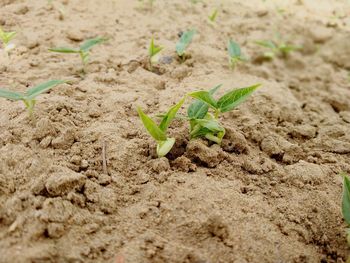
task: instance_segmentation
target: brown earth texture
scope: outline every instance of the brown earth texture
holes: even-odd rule
[[[8,58],[3,51],[0,55],[0,87],[21,91],[50,79],[70,80],[70,84],[63,84],[38,97],[33,119],[29,117],[22,102],[1,99],[0,110],[0,262],[102,262],[125,263],[169,262],[173,263],[320,262],[346,262],[349,251],[346,240],[346,226],[341,213],[342,179],[339,172],[350,172],[350,85],[348,73],[350,66],[350,5],[348,1],[323,0],[275,1],[271,0],[219,1],[155,0],[152,9],[147,1],[117,0],[34,0],[0,0],[0,26],[6,31],[16,31],[17,35],[13,41],[16,46]],[[247,101],[232,111],[221,115],[221,121],[227,132],[221,146],[202,139],[189,140],[188,122],[176,118],[169,129],[170,135],[176,138],[176,144],[168,156],[157,159],[155,152],[155,142],[147,133],[137,115],[136,107],[140,106],[147,114],[154,116],[165,111],[186,93],[197,90],[206,90],[223,83],[219,95],[233,88],[245,87],[257,83],[263,84]],[[97,36],[109,37],[107,42],[92,49],[85,76],[80,74],[81,65],[79,55],[51,53],[48,48],[58,46],[77,46],[85,40]],[[256,40],[273,39],[276,33],[301,48],[285,57],[277,57],[268,61],[260,59],[264,48],[255,44]],[[176,58],[175,45],[181,31],[196,28],[197,33],[187,51],[188,57],[183,63]],[[228,65],[227,41],[231,38],[239,43],[249,60],[233,70]],[[156,43],[164,46],[159,63],[152,72],[147,65],[148,46],[152,35]],[[219,15],[212,24],[207,17],[216,7]],[[179,112],[185,114],[189,98]],[[105,157],[107,172],[102,164]]]

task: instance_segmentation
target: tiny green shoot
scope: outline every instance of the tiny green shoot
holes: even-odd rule
[[[210,22],[214,23],[217,17],[218,13],[218,8],[215,8],[212,13],[208,16]]]
[[[179,40],[176,45],[176,51],[180,59],[183,61],[185,60],[185,51],[187,47],[188,47],[192,40],[194,35],[196,34],[196,31],[194,30],[188,30],[190,31],[183,32]]]
[[[79,54],[81,58],[83,66],[83,72],[85,72],[85,68],[89,60],[90,55],[89,53],[91,48],[92,48],[97,45],[101,44],[107,41],[107,39],[102,37],[97,37],[95,38],[89,39],[82,43],[82,45],[78,48],[70,48],[64,47],[50,48],[49,51],[53,52],[64,53],[69,54],[67,53]]]
[[[159,59],[160,52],[163,48],[162,46],[158,46],[154,44],[154,40],[153,37],[152,37],[149,48],[149,61],[151,72],[154,64],[158,63]]]
[[[263,40],[259,41],[255,41],[256,44],[265,48],[269,50],[265,52],[264,51],[263,56],[268,59],[272,59],[276,57],[276,56],[287,57],[289,53],[293,52],[291,51],[296,51],[301,49],[301,46],[298,46],[287,43],[281,40],[277,41],[269,40]]]
[[[213,96],[215,92],[219,89],[221,85],[217,86],[209,91],[198,91],[187,94],[196,99],[189,107],[187,114],[190,121],[190,138],[203,137],[220,145],[225,133],[225,129],[219,124],[219,117],[221,113],[224,113],[232,110],[247,99],[261,84],[257,84],[255,85],[238,89],[234,89],[226,93],[217,100]],[[210,108],[213,112],[208,112]]]
[[[16,92],[5,89],[0,89],[0,97],[11,100],[16,101],[22,100],[25,105],[28,111],[30,117],[32,117],[34,109],[34,107],[36,103],[36,97],[41,94],[60,84],[66,83],[66,81],[58,80],[52,80],[38,85],[32,88],[30,88],[24,93]]]
[[[243,62],[247,61],[247,58],[242,54],[240,46],[235,42],[231,39],[230,39],[228,43],[229,64],[232,69],[234,69],[237,65],[239,62]]]
[[[137,110],[140,118],[144,126],[150,135],[156,140],[157,144],[157,153],[158,157],[164,157],[172,148],[175,143],[175,138],[169,138],[166,133],[169,126],[173,119],[175,118],[178,111],[181,107],[185,100],[185,98],[179,100],[181,101],[169,109],[167,113],[163,116],[161,121],[158,126],[155,121],[152,120],[149,116],[144,113],[140,107]]]
[[[10,43],[14,37],[15,37],[17,33],[13,31],[11,32],[5,32],[0,26],[0,39],[2,43],[3,48],[7,54],[8,53],[11,52],[9,51],[15,48],[15,45],[11,43]]]
[[[350,246],[350,180],[347,174],[346,173],[342,173],[339,175],[343,176],[343,186],[342,205],[342,211],[343,217],[348,227],[346,230],[347,236],[347,241]]]

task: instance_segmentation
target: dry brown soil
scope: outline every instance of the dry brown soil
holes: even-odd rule
[[[0,262],[170,262],[174,263],[259,262],[345,262],[348,251],[340,206],[342,186],[340,171],[350,172],[350,90],[348,74],[350,67],[350,39],[348,15],[350,6],[348,1],[303,0],[295,1],[250,0],[246,1],[206,1],[194,4],[186,0],[155,0],[153,11],[136,0],[53,0],[52,5],[45,0],[0,0],[0,24],[4,29],[18,31],[15,41],[17,48],[8,59],[1,53],[0,66],[0,86],[20,91],[50,79],[69,79],[73,84],[59,86],[38,98],[34,121],[30,120],[22,103],[1,99],[0,110]],[[203,140],[188,141],[188,123],[176,119],[169,132],[178,139],[176,146],[167,158],[155,159],[155,144],[142,127],[135,109],[138,104],[151,116],[163,112],[187,92],[223,84],[221,94],[229,89],[262,83],[262,88],[235,110],[222,116],[221,120],[228,132],[221,147]],[[79,76],[80,64],[79,56],[50,53],[47,48],[55,46],[78,46],[83,40],[103,34],[111,39],[105,44],[93,49],[85,78]],[[255,40],[273,38],[276,32],[303,49],[285,58],[277,58],[271,61],[261,61],[262,48],[254,44]],[[195,27],[198,32],[188,50],[191,57],[182,64],[176,59],[174,50],[179,32]],[[229,38],[236,40],[250,60],[233,71],[229,68],[226,45]],[[152,35],[165,48],[162,54],[165,58],[153,73],[147,69],[147,48]],[[208,16],[216,6],[220,9],[216,24],[208,24]],[[102,149],[105,145],[108,174],[103,173]]]

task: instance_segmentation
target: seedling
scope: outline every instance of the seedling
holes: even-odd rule
[[[281,40],[277,41],[269,40],[264,40],[260,41],[255,41],[256,44],[263,47],[268,49],[269,50],[265,52],[264,51],[263,56],[268,59],[272,59],[276,57],[276,56],[287,57],[289,53],[293,51],[300,50],[301,48],[302,47],[290,44],[289,44]]]
[[[347,174],[345,173],[343,173],[339,174],[343,176],[343,187],[342,206],[342,211],[343,217],[348,227],[346,230],[347,238],[348,245],[350,245],[350,201],[350,180]]]
[[[183,61],[185,60],[185,51],[188,46],[191,42],[193,37],[196,33],[196,31],[194,30],[188,30],[190,31],[183,32],[179,40],[176,45],[176,51],[180,59]]]
[[[154,40],[152,36],[151,42],[149,48],[149,61],[151,72],[153,64],[159,63],[158,62],[159,58],[159,55],[160,51],[164,48],[161,46],[157,46],[154,44]]]
[[[79,54],[81,58],[83,66],[83,71],[85,74],[85,67],[87,64],[89,60],[90,55],[89,53],[90,49],[97,45],[104,43],[108,39],[100,37],[96,37],[98,38],[89,39],[84,42],[83,43],[78,49],[76,48],[70,48],[64,47],[52,48],[48,50],[52,52],[65,53],[70,53]]]
[[[16,101],[20,100],[23,101],[28,111],[30,117],[32,117],[37,96],[43,93],[60,84],[66,83],[65,81],[59,80],[52,80],[38,85],[32,88],[28,89],[25,93],[21,93],[12,91],[5,89],[0,89],[0,97],[11,100]]]
[[[155,0],[147,0],[148,3],[148,5],[151,11],[153,8]],[[141,1],[142,5],[146,0],[139,0],[140,3]]]
[[[240,46],[237,43],[230,39],[228,43],[229,62],[230,67],[233,69],[234,69],[239,62],[243,62],[247,61],[247,58],[242,54]]]
[[[220,85],[208,91],[197,91],[188,94],[190,96],[196,99],[190,106],[188,110],[188,117],[190,120],[190,134],[191,138],[204,137],[220,145],[225,134],[225,130],[219,123],[219,117],[221,113],[224,113],[232,110],[247,99],[261,84],[257,84],[252,86],[229,91],[217,100],[213,96],[216,91],[220,88]],[[212,113],[208,111],[212,108]]]
[[[212,13],[211,14],[210,16],[209,14],[209,18],[208,16],[210,22],[214,23],[217,17],[218,13],[218,8],[217,8],[215,9],[214,9]]]
[[[11,43],[10,43],[12,39],[16,36],[17,33],[13,31],[11,32],[7,32],[3,31],[1,27],[0,28],[0,39],[2,43],[2,45],[6,53],[11,52],[9,51],[15,48],[15,45]]]
[[[159,125],[158,125],[148,116],[143,112],[141,108],[137,109],[139,116],[144,126],[150,135],[156,140],[157,144],[157,153],[158,157],[162,157],[166,155],[172,148],[175,142],[175,138],[169,138],[166,133],[171,121],[175,118],[176,114],[181,107],[185,100],[185,97],[181,101],[169,109],[167,113],[163,117]]]

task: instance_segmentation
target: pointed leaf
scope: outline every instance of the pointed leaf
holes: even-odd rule
[[[277,47],[276,45],[273,41],[269,40],[263,40],[261,41],[255,41],[255,43],[263,47],[269,48],[272,49],[276,49]]]
[[[257,84],[252,86],[233,90],[227,93],[218,100],[217,105],[221,112],[225,112],[229,111],[233,109],[248,98],[261,84]]]
[[[189,96],[190,96],[204,102],[210,106],[211,107],[215,109],[217,109],[217,103],[215,99],[213,98],[211,93],[207,91],[198,91],[190,93],[189,92]]]
[[[230,39],[228,45],[228,50],[230,58],[240,58],[241,56],[241,49],[239,45],[237,43]]]
[[[342,207],[342,213],[345,220],[348,225],[350,226],[350,181],[347,175],[344,174],[343,178],[344,178],[343,184],[343,188]]]
[[[21,93],[10,91],[11,90],[0,89],[0,97],[7,98],[5,99],[15,100],[15,101],[23,99],[23,95]]]
[[[194,30],[191,30],[184,32],[181,36],[180,40],[177,42],[176,47],[176,51],[179,56],[183,56],[184,52],[187,47],[191,42],[193,37],[196,33],[196,31]]]
[[[159,53],[163,48],[162,46],[157,46],[154,44],[154,40],[152,37],[149,49],[149,56],[152,57]]]
[[[25,98],[29,100],[33,99],[37,96],[43,93],[60,84],[66,83],[66,81],[58,80],[52,80],[47,82],[46,82],[34,87],[27,90]]]
[[[52,52],[65,53],[79,53],[79,50],[74,49],[65,47],[58,47],[56,48],[51,48],[48,50]]]
[[[167,136],[166,135],[151,118],[144,113],[140,107],[138,107],[137,110],[140,118],[144,126],[151,136],[157,141],[165,141],[167,140]]]
[[[166,131],[171,122],[176,116],[176,114],[181,107],[185,100],[185,98],[184,98],[182,99],[181,99],[179,103],[178,103],[172,107],[171,107],[167,113],[163,118],[159,126],[159,127],[163,132],[167,132]]]
[[[108,40],[105,38],[98,37],[96,38],[90,39],[85,41],[80,47],[81,52],[82,51],[86,51],[85,52],[90,50],[93,46],[100,44]]]
[[[189,118],[196,119],[200,119],[204,118],[207,113],[209,108],[208,104],[200,100],[196,99],[190,105],[187,112]],[[217,86],[208,91],[212,95],[223,85],[221,84]]]

